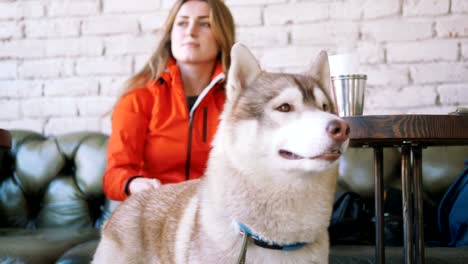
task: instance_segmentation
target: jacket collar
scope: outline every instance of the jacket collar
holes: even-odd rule
[[[224,87],[221,85],[216,85],[225,81],[225,77],[224,71],[221,62],[218,60],[212,75],[210,83],[205,87],[198,97],[194,105],[190,110],[190,116],[192,116],[194,112],[202,101],[207,95],[211,91],[215,89],[221,89]],[[171,83],[177,93],[183,93],[183,87],[180,74],[180,70],[177,64],[175,58],[171,57],[168,62],[166,70],[161,77],[166,83]]]
[[[169,83],[174,80],[180,80],[180,70],[175,59],[171,57],[168,62],[165,72],[162,74],[161,78],[163,78],[165,82]],[[224,71],[221,63],[218,59],[211,77],[211,81],[212,83],[214,79],[219,81],[220,75],[223,74],[223,76],[222,80],[224,80]],[[180,87],[182,87],[181,83],[180,85],[179,83]]]

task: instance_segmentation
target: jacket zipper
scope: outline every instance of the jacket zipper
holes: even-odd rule
[[[203,133],[202,137],[203,143],[206,143],[207,141],[207,126],[208,118],[207,120],[208,114],[208,109],[209,108],[205,107],[203,109]]]
[[[203,100],[206,95],[212,88],[212,87],[220,81],[225,79],[225,75],[224,74],[220,74],[216,77],[212,80],[212,81],[204,90],[199,96],[199,97],[193,106],[192,109],[188,109],[188,105],[187,104],[187,108],[189,112],[189,124],[188,139],[187,154],[185,169],[185,175],[186,181],[190,179],[191,154],[192,143],[192,139],[193,121],[196,109],[198,108],[199,103]],[[204,109],[204,117],[208,117],[207,116],[207,109],[205,106],[206,112]],[[204,122],[204,126],[207,121],[206,118],[205,118]],[[205,130],[203,134],[205,138]],[[204,142],[206,142],[206,140],[204,137]]]
[[[185,176],[186,180],[189,180],[190,178],[190,174],[191,156],[192,138],[193,117],[193,115],[190,115],[189,122],[188,141],[187,154],[185,170]]]

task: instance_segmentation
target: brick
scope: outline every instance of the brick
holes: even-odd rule
[[[124,77],[104,77],[99,79],[100,83],[100,95],[107,96],[119,97],[122,93],[123,91],[124,85],[128,78]]]
[[[175,1],[173,0],[160,0],[161,2],[161,8],[166,9],[171,9],[173,6]]]
[[[452,2],[451,9],[452,13],[468,13],[468,1],[464,0],[452,0]]]
[[[159,1],[153,0],[134,0],[130,1],[126,0],[103,0],[103,13],[125,13],[145,11],[156,11],[159,7]]]
[[[357,48],[356,48],[361,64],[374,64],[383,63],[385,59],[385,55],[384,48],[380,45],[374,42],[358,42],[357,44]]]
[[[46,44],[46,40],[28,40],[20,39],[18,40],[12,40],[6,41],[0,44],[0,58],[4,58],[8,59],[15,58],[21,59],[26,58],[30,59],[31,58],[41,58],[45,56]]]
[[[372,105],[373,106],[365,104],[364,107],[364,115],[391,115],[406,114],[407,109],[403,109],[399,108],[400,109],[394,108],[383,108],[377,105],[378,106]]]
[[[313,22],[328,19],[330,11],[330,5],[325,2],[319,2],[317,3],[306,3],[284,4],[267,6],[264,11],[264,17],[266,25],[283,25],[293,23],[302,23]]]
[[[99,1],[95,0],[89,1],[84,0],[80,1],[63,0],[59,1],[51,1],[48,5],[48,16],[53,17],[64,16],[68,17],[73,16],[84,16],[97,15],[99,11]]]
[[[77,116],[77,109],[76,98],[66,97],[40,97],[38,98],[28,98],[21,101],[21,110],[24,117],[33,117],[56,116],[62,117],[65,116]]]
[[[79,38],[55,39],[49,39],[45,40],[46,46],[45,52],[45,56],[50,57],[65,57],[88,56],[98,56],[102,55],[104,47],[103,41],[99,38],[89,37],[83,37]]]
[[[11,19],[30,18],[34,18],[41,17],[45,15],[45,11],[44,4],[41,3],[41,1],[17,1],[13,2],[12,1],[8,2],[0,3],[0,19]]]
[[[440,15],[449,14],[450,0],[403,0],[403,16],[414,16],[435,15]]]
[[[130,57],[101,57],[97,58],[81,58],[77,59],[76,64],[76,72],[78,76],[87,75],[98,75],[123,74],[127,74],[131,73],[132,69],[132,61]]]
[[[423,84],[430,83],[445,83],[464,82],[468,82],[468,64],[458,63],[433,63],[427,64],[414,65],[410,67],[410,72],[414,83],[419,83]]]
[[[38,97],[42,95],[42,81],[34,80],[8,80],[6,81],[0,81],[0,97],[18,98],[33,97]]]
[[[16,61],[8,60],[1,60],[0,63],[0,79],[12,79],[16,78],[17,63]]]
[[[56,118],[52,117],[47,122],[44,127],[44,133],[47,135],[59,135],[71,132],[82,131],[100,131],[100,119],[98,118],[79,117],[69,118],[64,118],[60,117]]]
[[[41,60],[25,61],[19,65],[18,73],[20,78],[54,78],[58,77],[66,72],[66,67],[64,67],[64,61],[59,59],[48,59],[46,60]]]
[[[268,4],[272,4],[285,3],[289,1],[287,0],[226,0],[224,1],[228,7],[239,6],[251,5]]]
[[[10,120],[7,122],[0,122],[0,127],[11,130],[14,129],[26,130],[33,131],[40,133],[44,132],[43,131],[43,127],[45,123],[45,120],[41,118],[42,119],[20,119]]]
[[[462,57],[464,60],[468,60],[468,41],[466,41],[461,43],[461,49]]]
[[[249,7],[239,6],[241,7],[237,7],[231,8],[231,10],[233,17],[236,26],[258,26],[262,24],[262,9],[259,7]]]
[[[139,23],[142,31],[145,32],[151,32],[156,31],[162,29],[169,13],[167,10],[159,10],[153,12],[144,14],[139,17]]]
[[[133,73],[135,73],[141,70],[147,64],[149,60],[151,55],[138,55],[134,56],[134,66],[132,72]]]
[[[60,79],[54,80],[49,80],[45,83],[44,90],[44,96],[72,96],[76,97],[83,96],[98,95],[99,81],[95,78],[79,78],[73,77],[71,78]]]
[[[110,135],[111,131],[112,131],[111,116],[110,114],[101,119],[101,132],[106,134],[109,135]]]
[[[465,15],[457,15],[453,16],[440,18],[436,20],[436,28],[437,36],[442,37],[458,38],[461,37],[468,37],[468,17]]]
[[[83,20],[82,29],[82,35],[106,35],[124,33],[131,33],[133,34],[138,32],[138,21],[135,16],[121,15],[116,15],[112,16],[103,16],[87,18]]]
[[[132,35],[121,35],[119,36],[114,36],[106,38],[104,42],[105,44],[106,55],[116,55],[139,54],[145,54],[149,57],[151,53],[155,50],[158,43],[156,37],[153,35],[134,36]]]
[[[68,59],[64,58],[62,61],[62,69],[60,75],[60,77],[69,77],[74,76],[76,75],[75,70],[75,61],[72,59]]]
[[[371,89],[366,89],[366,102],[369,103],[365,106],[369,109],[376,107],[383,108],[394,108],[399,109],[404,108],[417,107],[430,106],[435,105],[436,100],[437,96],[436,90],[434,86],[406,86],[402,88],[396,88],[394,85],[389,87],[378,87]]]
[[[401,65],[361,65],[361,72],[367,75],[367,86],[403,86],[408,85],[409,81],[409,71],[407,66]]]
[[[22,34],[21,29],[21,25],[16,21],[6,21],[4,22],[0,22],[0,40],[3,39],[20,38]]]
[[[79,34],[80,21],[78,19],[58,18],[59,19],[36,20],[28,20],[24,21],[25,33],[26,37],[31,38],[38,38],[59,37],[63,37],[78,36]]]
[[[276,47],[284,46],[288,44],[288,28],[283,26],[264,26],[262,27],[243,27],[238,29],[236,38],[238,42],[244,43],[248,43],[250,47],[270,47],[273,42]]]
[[[84,97],[77,100],[79,115],[88,117],[93,116],[102,116],[111,113],[116,101],[116,97],[105,97],[101,96],[99,97],[96,96],[92,97]]]
[[[464,104],[468,106],[468,88],[466,83],[464,84],[449,84],[441,85],[437,88],[440,98],[440,103],[444,105],[460,105]]]
[[[0,110],[1,108],[0,115],[0,120],[9,120],[16,119],[20,117],[20,111],[19,102],[16,100],[4,99],[0,99]]]
[[[431,114],[438,115],[447,114],[454,111],[456,108],[452,106],[444,106],[432,105],[434,106],[429,106],[417,108],[408,108],[407,113],[408,114]]]
[[[304,67],[310,65],[315,58],[315,56],[320,52],[320,48],[308,46],[306,47],[288,46],[290,47],[279,48],[265,49],[260,57],[256,57],[260,60],[261,65],[267,68],[283,68]]]
[[[349,0],[347,1],[334,1],[330,3],[330,19],[334,20],[337,19],[357,19],[361,18],[363,11],[363,7],[367,0]]]
[[[390,0],[380,0],[378,1],[366,1],[363,6],[363,16],[365,19],[369,19],[389,17],[398,15],[400,12],[400,1]]]
[[[458,42],[453,40],[429,40],[421,42],[390,43],[387,46],[387,61],[391,63],[408,62],[423,62],[446,61],[456,61],[458,58]]]
[[[432,29],[432,20],[420,19],[411,19],[401,20],[392,19],[386,20],[367,21],[363,23],[362,28],[362,39],[368,41],[397,41],[420,40],[431,38],[433,34]]]
[[[15,86],[11,84],[14,83],[14,80],[9,80],[7,81],[0,81],[0,99],[10,98],[14,98],[18,96],[17,95],[18,89],[14,87]]]
[[[341,21],[337,21],[335,22],[327,22],[314,24],[298,25],[293,25],[291,28],[291,32],[292,44],[296,45],[307,44],[333,44],[340,45],[340,43],[352,43],[358,40],[359,36],[359,26],[357,22]]]

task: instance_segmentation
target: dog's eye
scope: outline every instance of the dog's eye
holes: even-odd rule
[[[276,108],[276,110],[280,111],[281,112],[291,112],[292,110],[292,106],[290,104],[286,103],[283,104]]]

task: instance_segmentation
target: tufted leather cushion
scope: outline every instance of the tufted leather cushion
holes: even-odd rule
[[[75,133],[48,139],[39,134],[25,131],[12,131],[13,140],[12,155],[14,168],[13,173],[1,179],[0,186],[0,227],[40,228],[45,227],[90,227],[99,222],[100,212],[100,207],[104,202],[104,197],[102,191],[102,176],[105,169],[105,154],[107,146],[107,139],[105,135],[86,132],[82,133]]]
[[[99,241],[98,239],[90,241],[81,244],[71,249],[64,254],[56,263],[57,264],[71,264],[90,263],[98,245]]]
[[[350,190],[359,194],[363,197],[373,197],[374,193],[374,154],[372,148],[349,148],[345,153],[340,161],[339,170],[339,185],[346,190]],[[393,183],[399,177],[400,173],[399,169],[400,165],[400,155],[397,148],[385,148],[383,152],[384,156],[384,181],[387,183]]]
[[[73,245],[100,237],[98,228],[110,212],[106,212],[105,199],[102,190],[102,178],[106,165],[107,135],[88,132],[72,133],[60,136],[47,138],[37,133],[29,131],[10,131],[13,139],[12,149],[1,175],[0,184],[0,262],[12,260],[28,263],[50,263],[49,259],[56,259]],[[37,258],[32,262],[27,261],[31,258]]]

